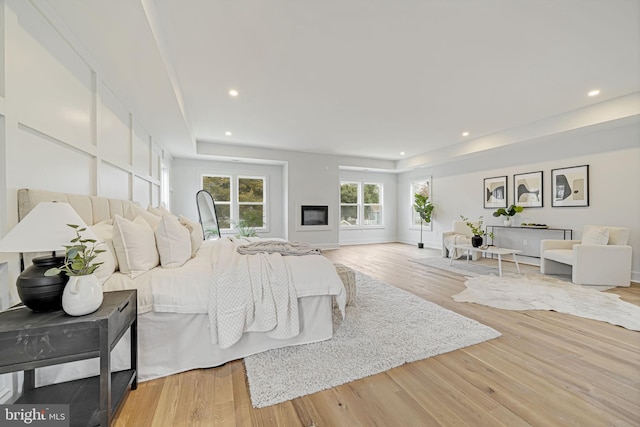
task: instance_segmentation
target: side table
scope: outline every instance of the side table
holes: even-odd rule
[[[84,316],[72,317],[61,311],[45,313],[36,313],[25,307],[0,312],[0,374],[24,370],[24,382],[22,394],[15,403],[20,404],[70,404],[71,426],[109,426],[113,415],[130,385],[132,390],[137,389],[137,299],[135,290],[122,291],[105,292],[102,305],[96,312]],[[100,357],[100,375],[41,387],[35,387],[35,368],[85,359]],[[131,331],[131,369],[111,373],[110,353],[129,327]]]

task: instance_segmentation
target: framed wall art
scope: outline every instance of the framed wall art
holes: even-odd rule
[[[533,172],[520,174],[514,174],[513,181],[514,194],[513,203],[520,206],[533,208],[538,207],[543,207],[543,174],[542,170],[537,172]]]
[[[507,208],[507,176],[499,176],[501,177],[484,178],[484,190],[483,192],[484,208]]]
[[[558,169],[552,169],[551,173],[552,189],[552,207],[580,207],[589,206],[589,165],[578,166]]]

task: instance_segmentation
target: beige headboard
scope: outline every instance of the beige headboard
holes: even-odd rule
[[[22,220],[30,211],[34,207],[41,202],[51,202],[53,201],[69,203],[77,212],[87,225],[93,225],[103,220],[111,219],[117,214],[127,218],[131,203],[137,205],[139,204],[127,200],[113,199],[94,196],[80,195],[39,190],[29,189],[19,189],[17,194],[18,200],[18,208],[19,220]]]

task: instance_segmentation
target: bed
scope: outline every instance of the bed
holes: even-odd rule
[[[251,325],[238,332],[218,328],[228,326],[237,329],[233,323],[213,323],[211,311],[216,301],[232,301],[236,298],[230,294],[248,273],[239,274],[221,261],[230,258],[245,257],[241,261],[261,264],[264,275],[264,265],[272,262],[271,258],[237,254],[237,248],[249,243],[241,239],[224,239],[200,241],[199,247],[182,266],[174,268],[154,267],[144,272],[133,274],[120,265],[120,269],[102,278],[104,291],[136,289],[138,296],[138,381],[145,381],[193,369],[215,367],[230,361],[275,348],[304,344],[330,339],[333,333],[333,309],[335,300],[344,314],[346,292],[333,264],[325,257],[316,255],[280,257],[293,287],[293,302],[276,309],[279,319],[291,314],[291,325],[286,328],[272,328],[266,324],[256,327],[259,322],[252,319]],[[40,201],[69,202],[88,225],[97,227],[115,221],[133,221],[144,215],[140,207],[129,201],[21,188],[18,192],[19,219],[23,218]],[[38,386],[97,374],[99,368],[97,359],[38,369],[36,379]],[[129,338],[127,334],[112,352],[112,365],[114,370],[129,368]],[[228,288],[225,293],[211,294],[212,282],[221,281],[225,276]],[[255,275],[251,275],[251,283],[256,282]]]

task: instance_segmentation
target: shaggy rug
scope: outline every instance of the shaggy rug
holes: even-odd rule
[[[640,306],[635,305],[621,300],[618,295],[604,292],[577,285],[539,274],[528,276],[508,275],[501,278],[493,275],[470,277],[465,283],[467,289],[453,296],[454,300],[460,302],[471,302],[502,309],[515,310],[549,310],[601,321],[624,327],[631,330],[640,331]]]
[[[363,274],[356,273],[357,293],[356,305],[347,307],[346,319],[342,320],[338,312],[334,312],[334,338],[322,342],[272,350],[244,358],[253,407],[264,407],[313,393],[385,371],[398,366],[482,342],[500,336],[496,330],[422,299],[412,294],[375,280]]]

